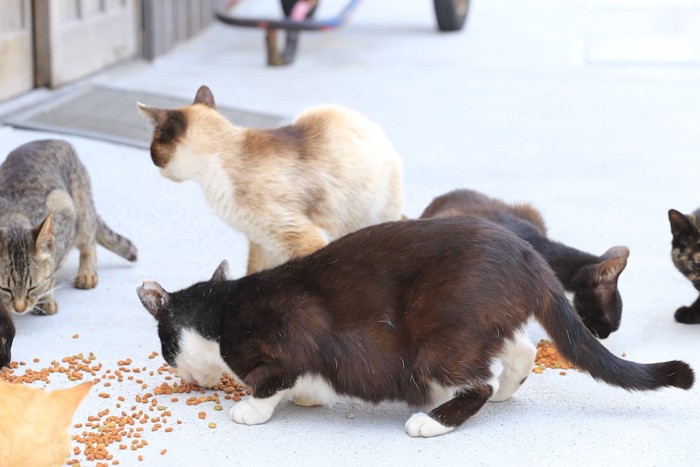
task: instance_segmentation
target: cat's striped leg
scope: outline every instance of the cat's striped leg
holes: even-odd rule
[[[499,387],[490,400],[498,402],[507,400],[517,391],[531,373],[535,361],[536,349],[524,332],[517,332],[512,340],[506,342],[502,359],[502,370],[499,376]]]
[[[80,248],[79,268],[77,276],[75,280],[75,287],[82,289],[90,289],[96,287],[98,282],[98,278],[96,268],[96,244],[92,243],[91,245]]]
[[[492,383],[480,387],[461,389],[457,391],[455,397],[434,409],[428,414],[420,412],[412,415],[405,424],[405,430],[411,437],[432,437],[444,434],[452,431],[480,410],[483,406],[494,393],[494,387],[499,386],[495,379]]]

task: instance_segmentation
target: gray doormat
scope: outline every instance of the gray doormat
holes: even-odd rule
[[[53,132],[76,135],[144,148],[150,148],[152,126],[137,110],[136,102],[162,108],[173,109],[189,105],[193,101],[139,91],[123,90],[96,86],[81,89],[18,112],[5,116],[2,123],[19,128]],[[218,107],[218,111],[234,124],[242,127],[257,128],[273,128],[289,123],[289,119],[285,117],[223,107]]]

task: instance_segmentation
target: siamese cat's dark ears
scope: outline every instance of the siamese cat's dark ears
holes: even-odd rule
[[[228,280],[228,276],[229,266],[227,260],[223,260],[214,272],[211,280],[216,282]]]
[[[137,107],[140,113],[144,116],[156,127],[160,127],[167,121],[168,117],[168,110],[158,108],[147,105],[137,101]]]
[[[193,104],[202,104],[213,109],[216,109],[216,106],[213,94],[209,88],[205,85],[202,85],[198,90],[194,99]]]
[[[144,281],[142,285],[137,288],[137,293],[142,303],[155,319],[159,321],[170,306],[170,294],[161,287],[157,282],[151,281]]]
[[[686,234],[694,234],[698,231],[693,224],[688,216],[674,209],[670,209],[668,212],[669,222],[670,222],[672,235],[675,237]]]

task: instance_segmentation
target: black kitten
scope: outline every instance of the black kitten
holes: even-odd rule
[[[416,412],[404,425],[409,435],[429,437],[447,433],[475,414],[489,400],[507,400],[531,373],[536,349],[523,333],[531,317],[540,322],[566,358],[601,381],[631,390],[653,390],[667,385],[690,389],[695,375],[685,362],[641,364],[615,357],[588,332],[566,297],[563,288],[547,264],[528,243],[494,223],[468,217],[395,222],[365,228],[333,242],[312,254],[236,280],[226,280],[224,263],[210,280],[170,294],[155,282],[147,282],[137,290],[142,303],[157,320],[164,358],[185,377],[204,385],[213,385],[225,370],[253,388],[253,395],[230,409],[233,421],[249,425],[267,422],[281,398],[289,393],[303,406],[327,402],[332,395],[350,396],[374,403],[387,400],[404,401],[412,406],[428,406],[428,413]]]

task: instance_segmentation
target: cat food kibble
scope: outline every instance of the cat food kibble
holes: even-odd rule
[[[194,384],[183,383],[174,376],[175,370],[165,364],[151,371],[148,367],[137,367],[131,358],[118,360],[116,368],[106,368],[110,365],[97,362],[97,358],[92,352],[64,357],[61,361],[52,361],[48,367],[40,369],[25,368],[22,375],[18,370],[27,364],[23,362],[11,362],[8,368],[2,368],[0,379],[17,384],[36,384],[50,388],[53,377],[63,377],[71,381],[92,381],[101,388],[92,395],[107,403],[113,400],[115,405],[88,416],[86,420],[76,421],[72,426],[74,443],[71,458],[66,460],[66,465],[80,465],[81,460],[95,462],[97,466],[117,465],[121,462],[115,458],[119,453],[141,451],[149,446],[146,434],[155,432],[172,433],[174,428],[170,424],[180,425],[183,421],[174,419],[172,412],[176,410],[190,410],[186,406],[198,406],[197,418],[205,420],[208,413],[200,409],[222,410],[221,399],[235,400],[252,393],[251,389],[238,384],[226,374],[212,390],[205,390]],[[129,396],[135,405],[121,407],[127,400],[124,394],[133,393],[135,389],[136,394]],[[192,394],[183,403],[173,394]],[[150,381],[132,376],[139,375],[155,376]],[[168,451],[163,445],[157,452],[165,456]],[[160,355],[153,351],[148,357],[150,361]],[[207,426],[214,429],[217,423],[211,422]],[[36,358],[32,361],[37,364],[40,359]],[[150,385],[152,390],[145,391]]]
[[[534,373],[541,374],[546,368],[563,370],[574,369],[576,367],[563,357],[558,351],[555,344],[548,340],[543,339],[538,343],[535,364],[533,371]],[[566,371],[560,371],[560,375],[566,375]]]

